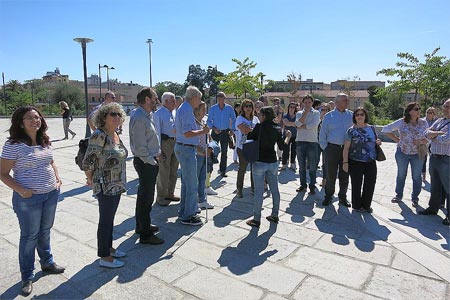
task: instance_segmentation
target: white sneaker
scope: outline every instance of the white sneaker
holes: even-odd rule
[[[210,187],[209,187],[205,189],[207,190],[206,191],[207,195],[218,195],[218,193]]]
[[[123,262],[119,260],[115,259],[111,262],[105,261],[107,260],[99,259],[99,264],[101,267],[112,268],[119,268],[124,266],[124,262]]]
[[[198,207],[201,209],[212,209],[215,207],[209,203],[205,201],[205,202],[198,203]]]

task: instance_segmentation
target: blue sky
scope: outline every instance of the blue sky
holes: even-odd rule
[[[376,76],[376,71],[395,65],[397,52],[410,52],[420,57],[440,46],[440,54],[450,58],[450,17],[450,0],[375,1],[351,0],[332,1],[274,0],[183,1],[159,0],[150,1],[40,0],[0,0],[0,71],[5,73],[6,81],[13,79],[22,81],[33,78],[41,78],[45,73],[57,67],[72,79],[83,80],[81,46],[71,40],[76,37],[88,37],[94,39],[93,43],[88,44],[87,57],[88,74],[98,73],[98,64],[107,64],[116,68],[110,72],[110,77],[125,82],[131,81],[145,85],[149,85],[149,63],[147,38],[153,39],[152,50],[152,64],[153,84],[160,81],[185,82],[189,64],[199,64],[204,68],[217,65],[218,69],[226,73],[232,71],[235,66],[231,59],[248,57],[258,64],[255,72],[263,71],[267,79],[284,80],[290,72],[301,73],[303,79],[312,78],[317,81],[329,82],[357,75],[362,80],[386,80],[381,76]],[[104,68],[102,77],[106,79]]]

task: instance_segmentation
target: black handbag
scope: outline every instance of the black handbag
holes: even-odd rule
[[[242,149],[243,155],[246,161],[249,162],[254,162],[258,160],[259,158],[259,143],[261,135],[261,127],[259,127],[259,131],[258,138],[257,140],[252,140],[246,141],[243,145]]]
[[[386,159],[386,157],[380,145],[375,144],[376,152],[376,160],[379,161],[385,161]],[[378,139],[377,133],[376,132],[373,126],[371,126],[372,129],[374,133],[376,139]]]

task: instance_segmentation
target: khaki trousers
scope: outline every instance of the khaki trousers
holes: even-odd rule
[[[166,158],[159,162],[159,172],[157,178],[157,198],[164,198],[173,195],[176,184],[177,178],[177,171],[179,164],[174,152],[175,140],[173,139],[161,140],[161,149]]]

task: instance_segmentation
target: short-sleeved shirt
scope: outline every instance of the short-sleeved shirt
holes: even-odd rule
[[[176,136],[176,141],[179,143],[198,146],[199,142],[199,137],[197,136],[188,138],[184,134],[187,132],[195,130],[198,128],[193,111],[193,108],[189,102],[185,101],[180,105],[177,111],[175,120]]]
[[[411,123],[413,122],[407,123],[402,119],[397,120],[383,127],[382,133],[391,133],[396,130],[399,132],[399,141],[396,146],[405,154],[410,155],[414,155],[418,153],[418,146],[414,145],[414,141],[420,139],[425,138],[425,133],[428,128],[427,122],[419,118],[416,124]]]
[[[375,146],[376,144],[376,136],[373,127],[369,125],[360,128],[352,126],[348,129],[345,137],[345,141],[351,141],[349,152],[349,159],[362,162],[367,162],[375,160],[377,155]]]
[[[14,180],[25,189],[31,189],[34,194],[42,194],[50,192],[56,188],[56,178],[55,173],[51,165],[53,158],[52,147],[31,146],[21,142],[17,143],[11,143],[11,141],[6,141],[3,148],[1,158],[9,160],[14,160],[15,164],[12,168]]]
[[[242,116],[238,116],[236,120],[236,144],[239,149],[242,149],[243,145],[247,138],[247,134],[242,133],[240,129],[237,127],[241,124],[245,124],[251,128],[253,129],[259,122],[258,118],[255,115],[252,120],[248,120],[248,119]]]

